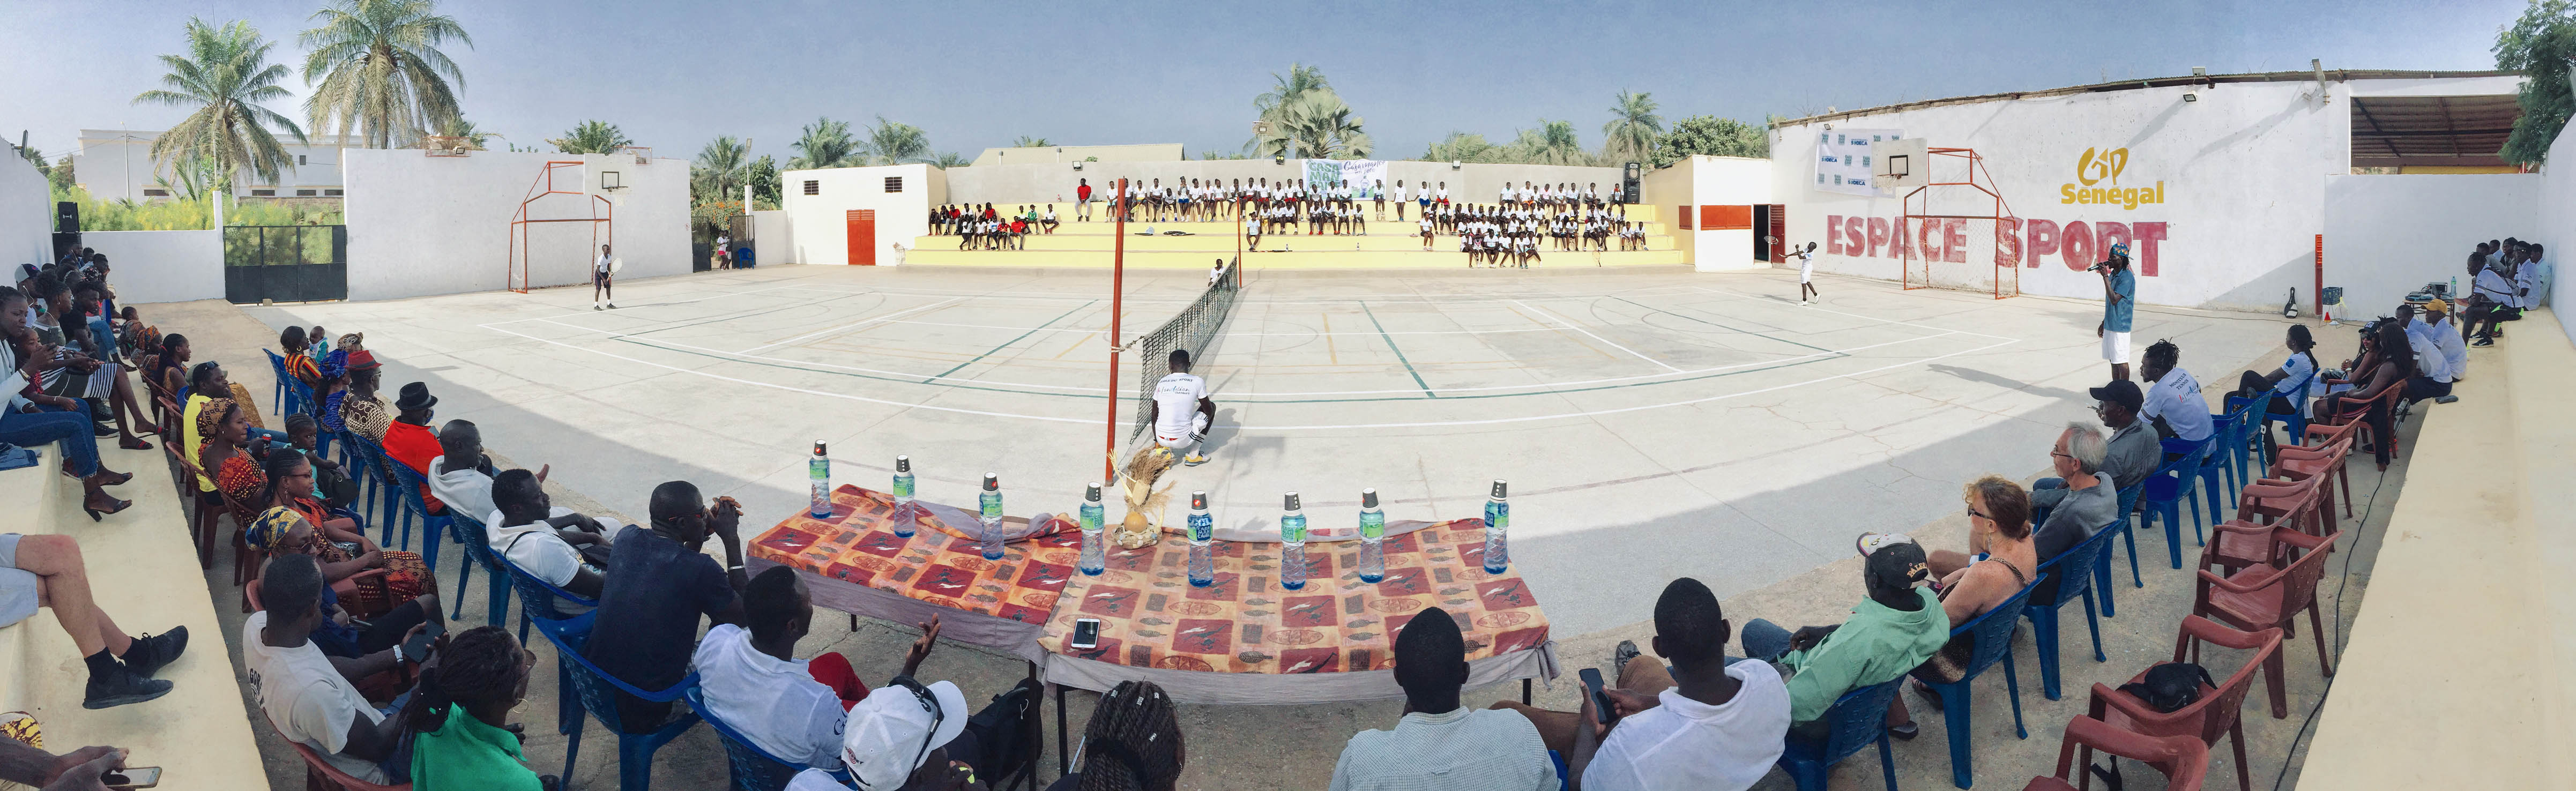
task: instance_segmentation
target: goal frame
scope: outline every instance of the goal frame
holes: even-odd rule
[[[554,183],[557,169],[585,167],[586,163],[576,160],[551,160],[544,164],[508,224],[507,257],[508,267],[505,285],[510,292],[523,294],[530,292],[529,225],[539,223],[583,222],[590,224],[593,239],[589,249],[595,249],[602,243],[614,245],[613,219],[615,204],[607,198],[582,189],[561,189]],[[590,217],[550,218],[533,218],[530,209],[540,199],[556,194],[585,196],[592,199],[583,203],[590,213]],[[575,173],[577,185],[583,177]]]
[[[1903,253],[1902,290],[1937,288],[1930,276],[1930,267],[1943,262],[1923,258],[1923,273],[1917,278],[1916,260],[1920,253],[1918,222],[1939,219],[1987,220],[1993,223],[1995,242],[1993,252],[1994,279],[1990,293],[1993,300],[2019,296],[2018,279],[2020,268],[2017,253],[2007,256],[2007,235],[2018,229],[2019,223],[1984,164],[1982,156],[1972,148],[1932,147],[1926,149],[1927,161],[1921,164],[1925,178],[1938,178],[1933,175],[1946,156],[1957,160],[1964,166],[1965,179],[1957,181],[1928,181],[1906,193],[1902,200],[1904,210],[1898,231],[1907,242],[1899,244]],[[1971,189],[1991,199],[1992,211],[1988,214],[1930,214],[1930,190],[1942,187]]]

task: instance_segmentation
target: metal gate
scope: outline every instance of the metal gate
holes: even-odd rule
[[[229,226],[223,229],[226,300],[233,303],[257,303],[267,299],[283,302],[338,300],[347,299],[346,225],[292,225],[288,226]]]

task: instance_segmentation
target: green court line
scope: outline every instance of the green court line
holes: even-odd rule
[[[923,380],[922,383],[930,383],[975,363],[990,355],[1015,344],[1032,334],[1097,303],[1099,300],[1093,299],[1048,321],[1030,329],[1009,341],[974,357],[934,376],[930,379]]]
[[[1611,298],[1649,310],[1717,327],[1731,331],[1824,352],[1836,352],[1834,350],[1742,329],[1674,312],[1669,310],[1646,305],[1621,297],[1612,296]]]
[[[1361,307],[1374,326],[1381,334],[1382,338],[1396,355],[1427,398],[1440,398],[1427,385],[1400,349],[1375,318],[1373,312],[1365,302],[1359,302]],[[1273,402],[1265,401],[1260,403],[1302,403],[1305,401],[1291,401]],[[1364,399],[1368,400],[1413,400],[1411,399]],[[1339,399],[1323,399],[1322,401],[1335,401]]]

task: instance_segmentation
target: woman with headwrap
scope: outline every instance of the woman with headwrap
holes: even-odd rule
[[[255,502],[267,508],[244,534],[247,545],[274,554],[307,554],[316,558],[325,579],[336,586],[344,580],[354,580],[351,600],[344,605],[362,619],[395,609],[406,602],[435,593],[436,580],[417,553],[382,549],[365,537],[352,517],[333,513],[312,496],[311,466],[300,453],[277,453],[263,466],[262,487]],[[381,568],[383,574],[361,574]]]

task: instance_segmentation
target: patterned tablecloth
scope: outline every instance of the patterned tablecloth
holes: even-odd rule
[[[1388,670],[1394,634],[1422,609],[1437,605],[1456,619],[1465,634],[1470,662],[1529,652],[1549,644],[1549,627],[1525,581],[1513,572],[1491,575],[1482,570],[1482,520],[1466,519],[1437,524],[1387,539],[1385,579],[1375,584],[1361,583],[1356,572],[1356,541],[1307,545],[1308,582],[1302,590],[1288,592],[1276,585],[1280,546],[1272,543],[1216,542],[1216,584],[1192,588],[1186,577],[1187,541],[1171,534],[1154,546],[1110,553],[1106,572],[1098,576],[1074,575],[1040,640],[1052,671],[1073,658],[1138,668],[1254,674],[1325,674]],[[1099,618],[1103,623],[1098,646],[1079,650],[1064,647],[1076,618]]]
[[[892,595],[952,611],[990,617],[995,624],[944,616],[943,636],[1030,656],[1036,626],[1048,619],[1078,560],[1079,534],[1066,532],[1009,542],[1000,561],[985,561],[974,542],[941,532],[927,523],[909,539],[893,535],[895,509],[891,495],[846,484],[834,491],[834,516],[820,520],[801,511],[756,537],[750,544],[751,566],[785,565],[810,573],[809,586],[818,605],[910,624],[927,619],[931,611],[861,595],[861,591]],[[932,514],[947,512],[953,521],[964,512],[944,506],[916,503]]]

